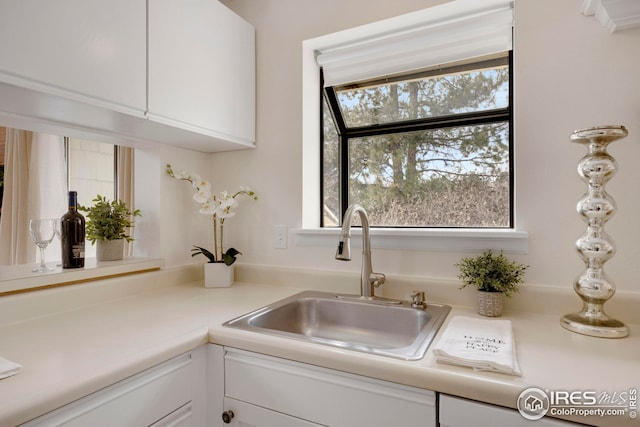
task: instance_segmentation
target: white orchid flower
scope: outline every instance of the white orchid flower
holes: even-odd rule
[[[253,190],[247,187],[240,187],[240,191],[230,194],[226,191],[222,191],[217,196],[213,196],[210,183],[202,178],[199,174],[182,171],[175,173],[172,169],[171,164],[166,164],[166,173],[172,177],[181,180],[189,181],[194,189],[193,200],[200,205],[199,214],[212,215],[214,230],[214,258],[209,262],[223,262],[223,226],[226,218],[230,218],[235,216],[234,208],[238,205],[236,198],[243,196],[247,196],[255,200],[258,199]],[[231,247],[228,252],[231,250],[235,251],[236,256],[239,252]],[[236,260],[233,255],[231,263]],[[226,252],[224,256],[230,256]],[[225,258],[224,263],[228,262]]]
[[[193,198],[197,203],[204,204],[209,202],[210,197],[211,197],[209,193],[207,192],[198,191],[193,194]]]
[[[199,211],[200,214],[211,215],[215,215],[216,213],[216,204],[209,201],[208,201],[201,203],[201,207]]]
[[[238,203],[237,202],[234,197],[228,197],[226,198],[221,200],[220,203],[220,208],[224,210],[227,210],[236,207]]]
[[[193,188],[196,189],[201,185],[202,181],[202,179],[200,175],[196,173],[192,173],[189,177],[189,181],[191,182]]]
[[[210,192],[211,190],[211,186],[208,181],[204,180],[202,180],[197,184],[199,185],[194,186],[196,190],[201,191],[205,191]]]
[[[190,178],[190,176],[186,171],[182,170],[175,173],[174,174],[175,178],[182,180],[189,180]]]
[[[196,202],[200,203],[204,203],[211,199],[211,186],[206,180],[202,180],[200,185],[196,186],[194,183],[195,192],[193,197]]]
[[[237,213],[233,212],[225,212],[217,214],[220,219],[222,220],[233,217]]]
[[[216,210],[216,214],[218,218],[223,219],[230,218],[236,214],[231,210],[236,207],[238,203],[234,198],[223,192],[224,194],[221,193],[221,200],[219,205]]]

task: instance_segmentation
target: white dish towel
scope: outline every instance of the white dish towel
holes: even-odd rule
[[[470,367],[479,371],[491,371],[520,376],[521,374],[516,355],[515,343],[512,326],[510,320],[486,319],[480,319],[463,316],[455,316],[450,321],[441,338],[433,350],[438,362],[446,363]]]
[[[16,363],[0,357],[0,379],[6,378],[17,374],[22,371],[22,366]]]

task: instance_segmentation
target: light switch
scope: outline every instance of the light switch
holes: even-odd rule
[[[274,248],[279,249],[287,249],[287,225],[276,225],[274,228]]]

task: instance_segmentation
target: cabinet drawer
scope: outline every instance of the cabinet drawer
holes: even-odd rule
[[[435,393],[430,391],[359,376],[328,369],[237,350],[227,349],[225,356],[225,396],[323,425],[339,427],[365,426],[370,427],[379,426],[428,427],[436,425]]]
[[[22,425],[25,426],[55,426],[76,427],[148,426],[187,404],[192,400],[194,374],[191,353],[177,357],[105,388]],[[163,425],[185,425],[177,423],[173,424],[169,422]]]

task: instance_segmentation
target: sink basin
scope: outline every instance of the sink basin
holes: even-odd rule
[[[339,294],[314,291],[305,291],[224,323],[223,326],[323,344],[357,351],[409,360],[416,360],[423,357],[428,347],[450,310],[449,306],[428,303],[426,310],[413,308],[408,302],[396,300],[363,298],[356,295]]]

